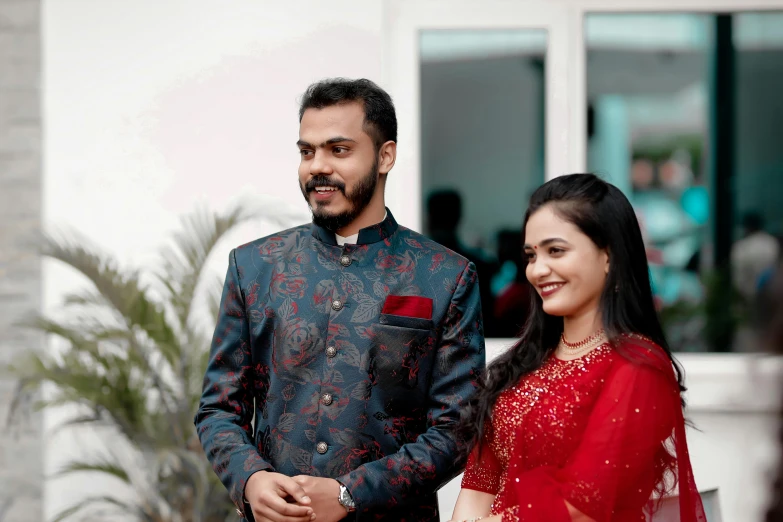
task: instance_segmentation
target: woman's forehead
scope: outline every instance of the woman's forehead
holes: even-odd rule
[[[539,209],[530,216],[526,225],[525,232],[525,243],[539,243],[547,239],[556,237],[568,240],[577,235],[584,235],[578,227],[572,223],[564,219],[550,204]]]

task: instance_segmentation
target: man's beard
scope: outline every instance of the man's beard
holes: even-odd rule
[[[328,186],[337,188],[346,198],[350,206],[347,210],[336,214],[328,212],[321,203],[316,201],[311,207],[313,218],[313,223],[326,229],[335,232],[347,226],[356,219],[361,212],[368,206],[375,192],[378,180],[378,163],[376,159],[369,173],[358,181],[350,193],[346,193],[345,184],[333,179],[329,176],[319,175],[311,178],[304,186],[300,185],[303,195],[310,205],[310,193],[314,191],[316,187]]]

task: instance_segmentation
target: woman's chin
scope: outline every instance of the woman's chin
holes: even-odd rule
[[[563,306],[556,302],[547,302],[545,301],[542,307],[544,312],[549,315],[553,316],[562,317],[568,315],[569,311],[568,307]]]

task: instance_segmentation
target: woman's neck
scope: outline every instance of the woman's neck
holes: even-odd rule
[[[596,309],[589,312],[574,316],[564,317],[563,322],[563,332],[566,339],[572,343],[577,343],[589,337],[602,328],[600,313]]]

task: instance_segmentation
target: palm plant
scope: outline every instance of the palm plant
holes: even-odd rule
[[[123,520],[155,522],[224,522],[233,512],[230,500],[205,458],[193,426],[221,292],[222,278],[205,270],[210,254],[223,236],[239,224],[260,216],[238,205],[222,215],[200,210],[183,218],[182,228],[162,252],[158,270],[123,269],[115,259],[90,246],[76,234],[45,238],[43,254],[80,271],[91,283],[91,288],[67,296],[60,315],[38,317],[29,325],[60,340],[61,349],[28,356],[13,366],[26,390],[48,382],[54,391],[41,403],[42,407],[76,406],[79,412],[64,425],[97,428],[112,440],[110,448],[83,459],[70,461],[58,475],[82,472],[98,473],[121,481],[126,487],[118,494],[85,497],[57,515],[56,521],[77,517],[83,520]],[[273,220],[279,225],[294,217],[278,212]]]

